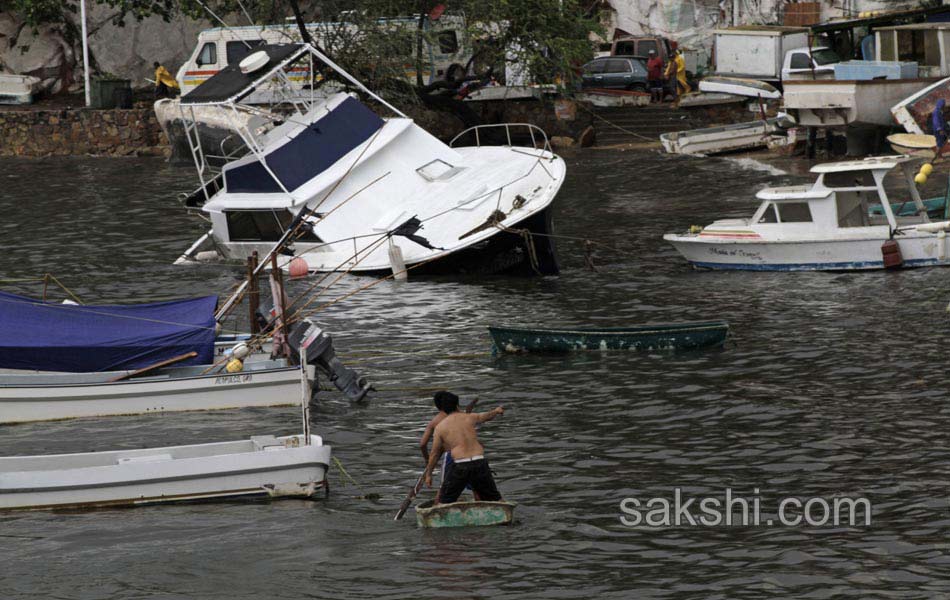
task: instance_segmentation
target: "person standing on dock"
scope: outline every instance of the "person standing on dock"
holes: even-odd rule
[[[441,409],[447,416],[435,427],[433,445],[424,474],[424,481],[427,486],[432,487],[432,472],[444,450],[450,452],[453,458],[452,468],[443,477],[443,481],[438,494],[438,502],[444,504],[456,502],[464,489],[469,485],[480,500],[487,501],[498,501],[502,498],[495,483],[487,460],[484,456],[484,448],[477,438],[476,425],[489,421],[504,413],[504,407],[498,407],[486,413],[463,413],[458,411],[458,397],[450,393],[446,393],[441,402]]]
[[[180,88],[176,80],[165,67],[158,62],[154,62],[153,66],[155,70],[154,74],[155,80],[155,98],[163,98],[176,95]]]
[[[681,50],[677,48],[674,53],[674,58],[672,62],[675,66],[675,70],[674,70],[676,82],[677,96],[691,92],[691,87],[687,81],[685,59],[683,58]]]
[[[649,57],[647,62],[648,78],[648,83],[651,95],[651,102],[662,102],[663,98],[663,79],[664,63],[662,58],[657,55],[656,51],[651,49],[648,53]]]

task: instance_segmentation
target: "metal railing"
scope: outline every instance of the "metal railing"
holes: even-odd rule
[[[531,139],[531,144],[533,148],[538,149],[537,133],[543,141],[541,149],[547,152],[552,152],[548,138],[544,130],[537,126],[529,123],[504,123],[502,124],[495,124],[479,125],[466,129],[453,138],[449,143],[449,147],[455,147],[456,141],[470,133],[474,133],[477,148],[482,146],[481,135],[482,131],[490,129],[504,129],[507,143],[506,146],[513,147],[511,136],[511,128],[522,128],[527,129]]]

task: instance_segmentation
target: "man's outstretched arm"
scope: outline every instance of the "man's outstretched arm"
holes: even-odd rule
[[[491,420],[496,417],[504,414],[504,406],[500,406],[495,408],[490,411],[482,413],[477,413],[475,416],[477,423],[483,423]]]

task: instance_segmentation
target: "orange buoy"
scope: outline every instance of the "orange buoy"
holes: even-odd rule
[[[309,269],[308,264],[305,259],[298,257],[294,257],[290,262],[288,266],[289,275],[293,279],[305,277],[308,275]]]
[[[892,239],[884,242],[881,248],[884,267],[886,269],[891,269],[900,268],[903,264],[903,259],[898,242]]]

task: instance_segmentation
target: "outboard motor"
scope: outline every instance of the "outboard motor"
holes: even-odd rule
[[[354,370],[347,367],[337,358],[330,335],[308,319],[304,319],[293,328],[288,338],[288,342],[292,349],[299,355],[300,349],[304,349],[307,363],[317,366],[342,393],[351,401],[361,401],[373,389],[366,379],[358,375]]]

